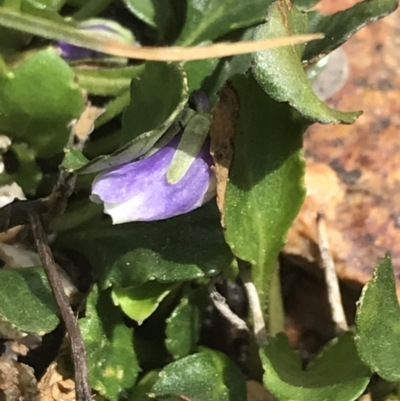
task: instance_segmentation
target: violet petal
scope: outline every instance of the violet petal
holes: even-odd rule
[[[175,184],[168,184],[166,174],[181,136],[177,136],[164,147],[147,158],[119,166],[98,176],[93,183],[91,200],[99,200],[103,202],[105,212],[111,216],[114,224],[135,221],[150,221],[166,219],[177,215],[186,213],[200,206],[215,195],[215,178],[211,169],[212,159],[209,153],[209,140],[204,144],[198,155],[183,178]]]

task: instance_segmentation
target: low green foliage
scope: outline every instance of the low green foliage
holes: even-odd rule
[[[122,313],[111,303],[110,291],[104,291],[99,294],[96,287],[89,296],[87,306],[86,317],[80,320],[80,326],[86,347],[90,373],[90,383],[92,387],[112,401],[118,400],[121,394],[133,386],[140,370],[133,347],[133,332],[124,323]]]
[[[190,354],[195,350],[200,337],[200,333],[203,315],[204,315],[205,302],[207,293],[202,289],[198,289],[190,292],[182,297],[178,305],[176,306],[167,320],[166,333],[166,346],[171,355],[176,359],[182,358]]]
[[[254,76],[259,84],[271,97],[280,102],[286,101],[302,115],[310,121],[324,123],[353,123],[360,113],[341,112],[332,109],[319,99],[313,91],[304,71],[301,60],[304,49],[304,45],[267,50],[254,54],[252,68]],[[269,8],[269,21],[256,29],[255,38],[259,40],[267,38],[272,38],[282,36],[288,33],[293,34],[305,33],[307,29],[307,15],[294,8],[289,8],[285,2],[282,6],[277,2]],[[275,68],[278,64],[282,68]]]
[[[304,165],[302,154],[302,135],[307,125],[306,121],[293,117],[293,110],[288,104],[275,102],[260,87],[252,76],[235,76],[232,82],[240,98],[241,112],[235,138],[236,147],[229,182],[227,187],[225,208],[226,222],[226,239],[236,256],[253,264],[253,278],[263,304],[266,304],[268,288],[266,284],[271,280],[278,254],[283,246],[287,230],[302,204],[305,193],[303,185]]]
[[[79,305],[79,324],[86,345],[91,388],[107,400],[149,401],[153,399],[203,401],[246,401],[246,379],[264,376],[264,386],[280,401],[353,401],[365,391],[373,373],[390,382],[400,381],[400,313],[389,255],[378,264],[373,280],[365,287],[358,307],[355,336],[348,331],[335,339],[303,369],[298,353],[290,349],[287,337],[281,333],[256,346],[255,336],[242,325],[252,326],[254,299],[245,298],[239,272],[244,264],[251,266],[251,276],[266,324],[282,311],[279,298],[269,305],[272,293],[279,297],[276,263],[289,228],[305,199],[303,132],[313,123],[353,124],[361,112],[335,110],[316,97],[305,71],[367,24],[392,12],[398,4],[396,0],[366,0],[336,14],[323,16],[314,9],[317,0],[182,0],[88,0],[0,0],[0,131],[12,142],[0,150],[4,161],[0,184],[18,183],[30,201],[50,195],[61,173],[76,185],[73,191],[57,185],[57,206],[44,215],[58,264],[76,265],[76,286],[81,289],[80,277],[88,280],[86,305]],[[137,46],[198,46],[230,41],[262,40],[314,32],[324,33],[324,39],[223,58],[176,62],[136,60],[99,54],[104,51],[114,56],[117,43],[105,42],[106,36],[76,28],[78,21],[107,18],[131,31]],[[0,271],[0,337],[8,338],[6,331],[43,335],[55,329],[60,317],[41,266]],[[117,210],[145,210],[158,207],[160,218],[145,218],[114,225],[103,213],[103,206],[110,216]],[[73,125],[89,104],[104,112],[97,120],[86,117],[89,138],[72,138]],[[150,161],[143,182],[134,181],[143,171],[126,174],[122,169]],[[108,199],[90,197],[92,182],[103,184]],[[229,307],[209,295],[216,289],[229,300]],[[204,105],[197,106],[193,91],[200,90],[206,99]],[[211,153],[219,163],[214,167],[207,147],[211,128]],[[33,245],[23,229],[17,238]],[[110,33],[110,27],[98,19],[98,28]],[[163,212],[178,204],[174,218]],[[179,143],[169,155],[172,137]],[[233,98],[227,100],[225,88],[230,88]],[[218,182],[218,202],[213,200]],[[185,182],[180,191],[170,190]],[[97,206],[89,199],[103,202]],[[213,125],[222,118],[219,128]]]
[[[244,401],[246,395],[245,380],[239,369],[224,355],[215,351],[206,349],[181,359],[166,366],[159,374],[159,378],[152,388],[151,393],[158,397],[164,397],[170,395],[182,395],[194,400]]]
[[[31,268],[8,270],[0,270],[0,321],[6,322],[19,331],[25,333],[46,333],[51,331],[58,325],[59,321],[57,310],[45,275],[42,268]]]
[[[261,356],[265,370],[264,377],[265,386],[280,400],[324,400],[328,401],[343,400],[355,400],[365,389],[369,381],[370,371],[361,361],[357,354],[352,333],[346,333],[329,345],[303,370],[299,355],[290,349],[287,337],[281,333],[271,340],[265,348],[261,350]]]
[[[39,157],[49,157],[61,152],[63,148],[67,143],[69,132],[68,124],[80,115],[83,110],[83,99],[81,90],[77,84],[73,82],[74,78],[72,69],[52,49],[35,52],[9,70],[13,75],[0,78],[0,126],[3,132],[18,140],[27,142]]]
[[[383,378],[389,381],[397,382],[400,378],[399,352],[400,348],[400,309],[397,298],[392,264],[390,255],[388,255],[380,261],[376,267],[373,279],[366,285],[361,296],[357,314],[356,326],[357,330],[356,345],[361,358],[372,370],[377,373]]]

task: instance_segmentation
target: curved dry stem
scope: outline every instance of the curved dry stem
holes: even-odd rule
[[[217,58],[250,53],[267,49],[298,44],[318,39],[322,39],[325,35],[318,33],[275,38],[258,41],[250,41],[230,43],[222,43],[191,47],[145,47],[124,44],[99,35],[94,35],[76,28],[72,26],[25,13],[15,12],[4,7],[0,7],[0,26],[6,27],[53,40],[68,42],[74,45],[84,47],[114,56],[153,61],[181,61],[200,60],[212,58]]]
[[[231,43],[221,43],[209,45],[190,47],[137,47],[125,45],[114,41],[104,40],[97,50],[115,56],[153,61],[187,61],[200,60],[212,58],[219,58],[250,53],[268,49],[297,44],[323,38],[323,34],[308,34],[302,35],[277,38],[258,41],[247,41]]]

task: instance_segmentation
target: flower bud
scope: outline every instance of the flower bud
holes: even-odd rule
[[[100,36],[126,44],[134,44],[134,36],[130,31],[114,21],[99,18],[97,19],[91,19],[78,23],[77,28]],[[64,41],[59,41],[56,47],[60,50],[62,58],[69,60],[89,59],[93,58],[110,57],[103,54],[103,53],[86,48],[74,45]]]
[[[136,221],[150,221],[161,220],[189,212],[197,208],[215,196],[216,182],[212,167],[213,161],[209,151],[209,140],[206,141],[186,173],[177,183],[170,184],[167,179],[167,172],[182,135],[177,135],[165,146],[146,158],[119,166],[101,174],[93,181],[91,200],[98,203],[103,202],[105,212],[111,216],[114,224]]]

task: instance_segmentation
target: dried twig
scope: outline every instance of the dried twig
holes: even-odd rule
[[[84,146],[86,142],[89,138],[95,127],[95,123],[96,119],[104,113],[105,109],[94,106],[87,100],[85,109],[82,113],[79,118],[72,121],[70,125],[71,127],[71,133],[70,140],[68,146],[73,146],[77,149],[82,151]],[[74,146],[74,141],[75,137],[78,141]]]
[[[115,41],[107,40],[99,40],[97,44],[91,43],[91,47],[95,47],[108,54],[123,57],[146,60],[161,61],[181,61],[200,60],[212,58],[221,58],[235,55],[246,54],[267,49],[297,44],[323,38],[323,34],[306,34],[289,37],[274,38],[257,41],[247,41],[232,43],[220,43],[216,44],[192,47],[136,47],[122,44]]]
[[[61,170],[59,175],[58,180],[52,191],[52,193],[46,198],[48,203],[48,209],[47,214],[43,215],[44,221],[47,224],[53,219],[57,216],[63,214],[67,206],[67,202],[73,191],[75,187],[76,179],[76,174]]]
[[[317,215],[317,219],[318,245],[319,248],[322,266],[324,270],[329,302],[331,310],[332,318],[335,324],[336,334],[340,334],[344,332],[348,331],[348,327],[344,311],[339,287],[339,283],[336,272],[333,259],[329,247],[325,221],[323,212],[319,212]]]
[[[251,279],[251,267],[248,263],[240,264],[240,276],[245,288],[249,302],[250,309],[253,317],[253,328],[256,341],[257,345],[260,347],[264,346],[267,340],[267,332],[263,313],[257,291],[254,284]]]
[[[189,47],[143,47],[132,45],[128,45],[108,38],[101,35],[93,35],[68,26],[61,25],[37,16],[32,16],[26,13],[17,13],[4,7],[0,8],[0,21],[2,26],[54,40],[68,41],[69,43],[112,55],[136,59],[159,61],[180,61],[199,60],[213,58],[220,58],[234,55],[251,53],[269,48],[274,48],[282,46],[293,45],[323,38],[323,34],[319,33],[296,35],[289,37],[274,38],[257,41],[250,41],[234,43],[221,43],[203,46]]]
[[[115,56],[146,60],[159,61],[181,61],[198,60],[214,58],[220,58],[235,55],[250,53],[276,47],[293,45],[323,38],[323,34],[319,33],[296,35],[289,37],[274,38],[257,41],[246,41],[234,43],[221,43],[203,46],[187,47],[148,47],[132,45],[128,45],[108,38],[101,35],[94,35],[67,26],[57,25],[52,21],[36,16],[32,16],[26,13],[17,13],[2,6],[0,10],[0,21],[2,26],[54,40],[67,41],[72,44]]]
[[[14,199],[12,202],[0,208],[0,232],[4,232],[14,227],[21,225],[27,224],[29,214],[34,210],[41,214],[47,212],[48,208],[48,203],[45,199],[41,199],[29,201],[25,200]]]
[[[88,368],[86,358],[86,351],[84,345],[82,336],[78,326],[77,319],[73,312],[63,288],[49,243],[39,215],[36,211],[32,211],[29,216],[29,220],[37,249],[49,282],[52,291],[57,304],[60,310],[60,313],[70,337],[73,358],[75,370],[76,401],[91,401],[91,393],[88,376]]]
[[[67,206],[68,198],[72,195],[75,185],[77,177],[75,173],[67,171],[61,169],[57,182],[47,200],[48,201],[49,209],[44,217],[46,222],[51,221],[54,217],[64,213]],[[104,110],[91,106],[90,102],[88,102],[85,109],[79,118],[70,123],[71,131],[68,146],[74,147],[75,149],[82,150],[86,141],[93,130],[96,118],[102,114]]]
[[[46,224],[56,216],[63,213],[67,205],[68,199],[74,190],[76,179],[76,174],[61,170],[57,183],[48,197],[32,201],[24,201],[16,200],[0,209],[0,231],[6,231],[14,226],[30,224],[37,249],[62,318],[70,338],[75,369],[76,401],[91,401],[91,392],[88,377],[88,368],[86,358],[86,353],[81,333],[78,326],[76,317],[71,307],[62,282],[60,278],[42,221]],[[91,129],[91,124],[86,124],[80,131],[79,141],[76,147],[81,148]],[[74,144],[74,137],[76,133],[76,123],[71,133],[70,143]]]
[[[225,298],[212,286],[209,291],[210,291],[210,297],[215,307],[233,326],[242,331],[249,331],[248,327],[245,321],[238,316],[232,311],[227,303]]]

